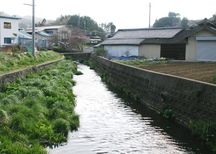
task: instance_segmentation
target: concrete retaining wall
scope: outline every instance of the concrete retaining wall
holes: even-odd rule
[[[155,110],[159,110],[165,107],[171,109],[175,116],[177,121],[182,124],[187,126],[189,123],[194,122],[198,120],[208,120],[216,123],[216,87],[215,85],[197,81],[164,74],[141,69],[117,63],[97,56],[94,60],[96,66],[95,70],[100,73],[106,78],[109,83],[118,88],[128,92],[132,96],[140,98],[140,102]]]
[[[78,61],[82,61],[89,60],[90,56],[91,56],[91,52],[73,52],[69,53],[61,53],[65,55],[63,56],[67,56],[71,57],[72,60]]]

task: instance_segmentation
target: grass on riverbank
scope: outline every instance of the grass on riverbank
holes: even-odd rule
[[[137,67],[142,66],[146,66],[156,64],[164,64],[168,62],[169,60],[164,58],[158,59],[151,59],[141,58],[139,59],[123,60],[117,60],[113,59],[113,61],[123,64],[124,64]]]
[[[30,52],[18,52],[4,53],[0,53],[0,74],[4,74],[4,73],[19,69],[24,68],[35,65],[45,62],[53,60],[59,59],[63,56],[57,53],[52,51],[40,51],[36,52],[35,58]]]
[[[47,153],[44,147],[55,147],[61,145],[62,142],[66,142],[67,140],[68,131],[72,131],[77,129],[79,125],[79,116],[74,112],[75,102],[75,97],[72,92],[72,87],[75,83],[71,78],[76,70],[76,65],[71,61],[64,60],[55,65],[50,66],[45,70],[40,71],[36,74],[30,74],[25,78],[19,78],[17,81],[4,85],[0,92],[0,153],[11,154],[33,154],[40,154]],[[35,64],[50,60],[56,59],[61,56],[53,54],[53,58],[46,50],[47,53],[42,52],[38,52],[37,59],[28,54],[15,54],[11,59],[10,55],[1,55],[5,61],[1,62],[1,66],[9,65],[5,68],[12,66],[14,68],[18,68]],[[8,71],[6,68],[2,72]],[[15,63],[21,64],[19,66]],[[19,59],[14,62],[15,59]]]

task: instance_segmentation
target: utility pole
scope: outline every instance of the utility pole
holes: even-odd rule
[[[151,1],[149,4],[149,29],[151,26]]]
[[[35,55],[35,0],[33,0],[32,3],[33,4],[23,4],[25,5],[32,6],[32,53],[34,57]]]
[[[35,55],[35,0],[33,0],[32,5],[32,53],[34,57]]]

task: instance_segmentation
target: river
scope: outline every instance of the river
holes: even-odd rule
[[[208,154],[211,152],[191,135],[187,129],[171,121],[165,119],[140,103],[136,103],[122,94],[120,94],[112,88],[103,83],[95,71],[84,65],[80,64],[78,66],[79,71],[83,72],[83,75],[75,76],[75,74],[73,79],[77,82],[73,88],[73,92],[76,96],[76,101],[77,105],[75,109],[76,113],[80,115],[80,126],[78,131],[69,133],[68,142],[57,148],[48,150],[50,154],[129,154],[127,153],[136,154]]]

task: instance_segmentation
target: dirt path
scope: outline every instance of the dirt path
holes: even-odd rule
[[[213,78],[214,74],[216,77],[216,63],[169,63],[165,64],[158,64],[147,66],[142,66],[138,67],[141,68],[154,71],[163,73],[168,74],[170,74],[183,77],[201,81],[211,83],[213,82]]]

